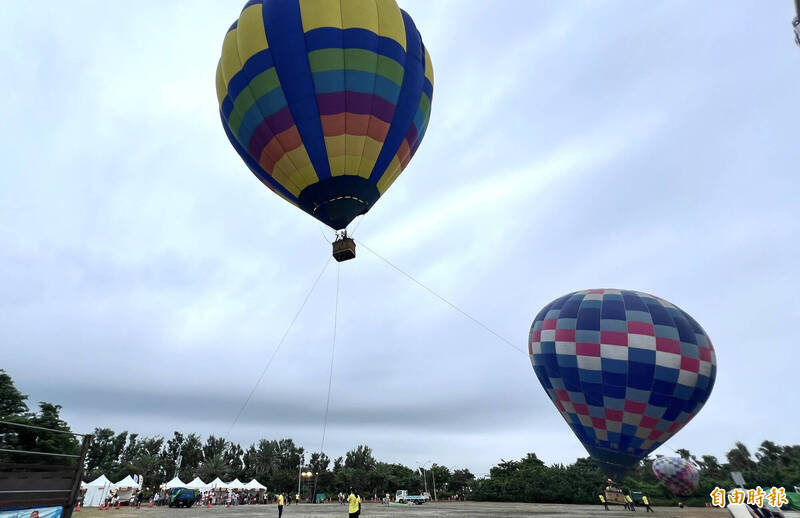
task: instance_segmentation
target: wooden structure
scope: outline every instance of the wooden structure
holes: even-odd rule
[[[604,492],[606,503],[614,505],[627,505],[626,497],[622,490],[614,486],[607,486]]]
[[[8,453],[15,453],[38,456],[74,458],[76,462],[72,465],[33,464],[23,463],[0,463],[0,509],[44,507],[63,507],[62,518],[71,518],[73,509],[80,499],[80,484],[83,473],[83,468],[91,436],[83,436],[81,451],[80,455],[10,450],[1,450]],[[17,423],[5,423],[13,426]],[[66,433],[59,430],[53,432]]]

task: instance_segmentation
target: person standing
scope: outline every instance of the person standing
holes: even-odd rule
[[[295,504],[298,505],[299,503],[300,497],[299,493],[296,493],[295,498]]]
[[[642,501],[646,508],[646,512],[654,512],[649,503],[647,496],[643,496]]]
[[[361,509],[361,504],[362,500],[358,491],[355,492],[355,493],[357,501],[357,507],[356,518],[360,517]]]
[[[605,498],[601,493],[600,495],[598,495],[601,502],[604,506],[606,511],[608,511],[609,510],[608,505]]]
[[[277,502],[278,506],[279,518],[281,518],[284,505],[284,497],[282,493],[278,495]]]
[[[635,512],[634,502],[633,501],[629,495],[625,495],[625,499],[630,510]]]
[[[358,518],[358,513],[359,507],[358,500],[351,487],[349,492],[349,496],[347,498],[349,518]]]

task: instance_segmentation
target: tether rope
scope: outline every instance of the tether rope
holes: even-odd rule
[[[471,315],[411,275],[375,251],[362,241],[358,239],[357,244],[365,248],[378,258],[410,280],[418,285],[467,318],[503,342],[517,351],[528,356],[528,352],[523,350],[476,318]]]
[[[305,306],[318,283],[330,263],[330,257],[328,257],[324,265],[301,304],[272,354],[268,360],[257,381],[254,385],[229,428],[226,435],[226,440],[228,440],[231,432],[241,416],[272,363]]]
[[[337,263],[337,277],[335,303],[334,320],[333,334],[331,355],[328,390],[324,417],[322,438],[320,450],[320,455],[324,451],[324,447],[329,411],[334,365],[336,338],[337,332],[338,310],[340,283],[340,263]]]

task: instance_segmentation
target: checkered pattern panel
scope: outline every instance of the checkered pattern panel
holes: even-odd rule
[[[576,292],[560,297],[543,308],[534,320],[529,337],[529,354],[536,375],[557,408],[587,449],[608,475],[620,479],[629,467],[655,449],[690,421],[709,397],[716,375],[716,360],[712,343],[700,325],[684,311],[664,300],[641,292],[609,289],[597,289]]]
[[[654,462],[652,466],[653,471],[657,478],[666,484],[668,489],[675,494],[681,496],[689,496],[695,492],[699,482],[699,472],[694,464],[681,458],[675,458],[659,457]]]

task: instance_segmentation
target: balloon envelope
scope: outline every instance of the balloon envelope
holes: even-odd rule
[[[413,21],[393,0],[250,0],[226,34],[216,74],[216,85],[222,123],[230,142],[253,173],[271,190],[334,229],[344,229],[356,216],[366,213],[408,164],[423,138],[429,121],[433,86],[432,62]]]
[[[675,458],[659,457],[653,462],[652,469],[657,478],[662,481],[673,494],[680,496],[688,496],[694,493],[699,483],[699,472],[696,466],[692,463],[681,458]]]
[[[546,305],[535,318],[529,334],[529,352],[534,372],[554,404],[587,450],[607,475],[619,481],[628,469],[663,443],[693,418],[709,397],[716,377],[716,359],[712,343],[700,325],[684,311],[662,299],[640,292],[609,289],[597,289],[570,293]]]

